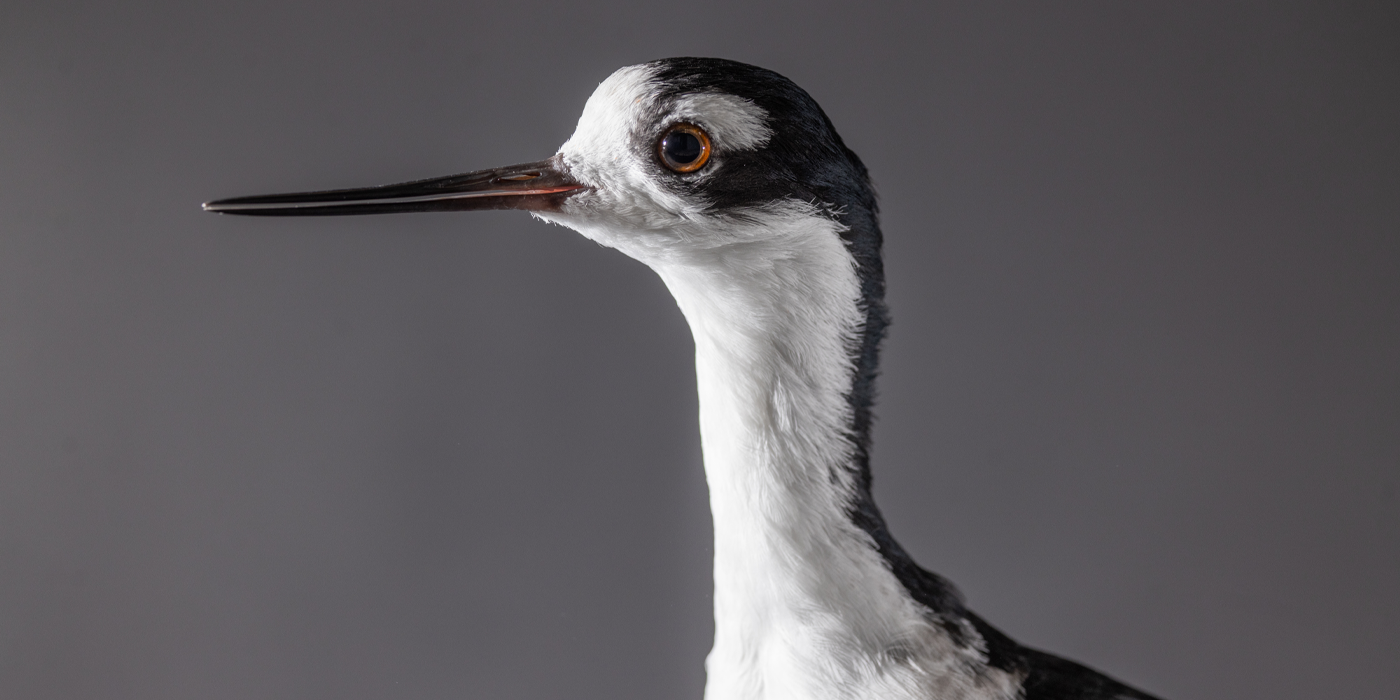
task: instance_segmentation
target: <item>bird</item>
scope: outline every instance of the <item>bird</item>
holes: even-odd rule
[[[777,72],[726,59],[680,57],[623,67],[606,78],[588,98],[573,135],[547,160],[386,186],[223,199],[202,205],[209,212],[259,216],[308,216],[515,209],[568,228],[644,263],[660,276],[683,314],[694,338],[702,450],[714,527],[714,643],[706,659],[705,700],[1150,700],[1157,698],[1080,664],[1018,643],[969,609],[952,582],[919,566],[893,537],[871,495],[871,432],[879,349],[888,324],[877,200],[867,169],[810,94]]]

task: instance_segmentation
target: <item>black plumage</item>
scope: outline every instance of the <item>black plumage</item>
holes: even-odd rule
[[[722,175],[711,176],[674,173],[658,166],[656,177],[681,194],[708,202],[711,212],[740,212],[791,197],[816,204],[843,225],[842,239],[856,261],[861,282],[863,326],[851,349],[850,423],[847,434],[855,450],[849,468],[855,476],[856,494],[848,509],[852,521],[872,538],[886,564],[914,600],[926,606],[932,619],[961,643],[983,646],[989,665],[1023,677],[1023,700],[1157,700],[1152,696],[1075,662],[1020,645],[967,608],[953,583],[919,566],[892,536],[871,494],[870,437],[880,345],[888,325],[877,198],[865,165],[844,143],[820,106],[802,88],[773,71],[729,60],[709,58],[673,58],[653,62],[655,85],[660,94],[656,118],[661,119],[669,102],[682,95],[718,91],[747,99],[767,112],[773,133],[763,148],[727,153]]]

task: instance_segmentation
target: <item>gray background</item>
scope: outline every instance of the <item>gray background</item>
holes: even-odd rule
[[[1086,662],[1171,699],[1386,697],[1400,685],[1400,567],[1400,25],[1394,3],[1241,6],[1120,3],[922,5],[273,2],[52,3],[0,10],[0,698],[478,698],[486,700],[699,699],[709,638],[709,519],[699,455],[689,333],[660,282],[642,265],[518,213],[255,221],[200,213],[202,200],[264,192],[368,185],[545,158],[565,139],[591,89],[618,66],[669,55],[719,55],[775,68],[811,91],[872,170],[883,197],[893,329],[886,350],[876,443],[877,494],[897,534],[924,564],[958,581],[975,608],[1018,638]]]

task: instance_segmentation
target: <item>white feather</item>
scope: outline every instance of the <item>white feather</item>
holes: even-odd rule
[[[984,651],[958,645],[905,590],[848,514],[854,488],[848,468],[854,446],[845,435],[851,410],[845,396],[853,383],[851,349],[862,328],[856,263],[840,237],[840,225],[814,204],[789,200],[742,212],[711,213],[705,203],[675,194],[653,179],[647,144],[655,142],[656,87],[647,67],[628,67],[608,78],[589,99],[576,131],[559,153],[571,174],[591,189],[569,198],[559,212],[537,214],[646,263],[663,278],[691,327],[695,342],[703,451],[715,528],[715,645],[707,661],[706,700],[982,699],[1014,697],[1019,679],[987,666]],[[709,130],[717,154],[762,147],[772,133],[761,108],[733,95],[702,93],[677,99],[663,121],[689,121]],[[722,177],[722,160],[707,169]]]

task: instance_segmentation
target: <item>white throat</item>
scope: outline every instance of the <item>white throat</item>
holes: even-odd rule
[[[856,262],[840,238],[841,226],[810,204],[787,202],[717,225],[713,219],[663,230],[624,231],[615,219],[545,215],[646,263],[662,277],[688,321],[695,341],[702,444],[715,532],[714,593],[716,639],[707,661],[706,700],[912,700],[1014,697],[1010,681],[987,669],[983,653],[957,644],[905,590],[848,512],[854,496],[849,394],[855,377],[851,356],[863,322]]]
[[[715,646],[707,662],[707,700],[849,697],[850,685],[865,685],[885,655],[914,641],[926,624],[862,531],[853,524],[847,513],[852,496],[849,390],[853,381],[850,347],[860,332],[859,285],[854,262],[829,218],[814,216],[765,222],[766,234],[749,243],[715,249],[698,265],[692,260],[657,268],[690,324],[695,339],[702,442],[715,530]]]
[[[715,532],[715,645],[707,661],[706,700],[808,700],[820,698],[930,698],[931,686],[965,688],[950,667],[960,661],[951,641],[929,621],[881,559],[870,537],[853,523],[848,512],[854,496],[849,394],[855,376],[851,356],[863,323],[856,263],[839,236],[839,225],[813,208],[792,204],[726,233],[720,246],[667,246],[668,255],[652,259],[642,250],[629,250],[659,272],[688,321],[695,340],[702,443]],[[945,697],[969,697],[958,690]]]

